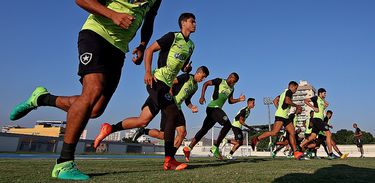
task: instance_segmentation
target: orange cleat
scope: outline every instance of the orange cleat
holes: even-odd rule
[[[189,162],[190,160],[190,156],[191,148],[187,146],[186,145],[183,149],[183,154],[184,152],[186,162]]]
[[[175,159],[168,156],[166,157],[165,158],[164,165],[164,169],[165,171],[170,170],[181,170],[185,169],[188,165],[183,163],[181,163],[175,160]]]
[[[295,151],[294,154],[294,158],[298,160],[299,159],[302,157],[303,153],[298,151]]]
[[[100,144],[102,140],[112,133],[112,127],[111,125],[107,123],[103,123],[101,127],[101,129],[99,135],[98,134],[94,141],[94,148],[96,149]]]

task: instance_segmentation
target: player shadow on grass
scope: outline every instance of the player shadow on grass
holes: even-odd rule
[[[86,174],[89,175],[92,179],[92,177],[103,176],[113,174],[128,174],[132,173],[147,172],[151,172],[160,171],[158,170],[140,170],[138,171],[116,171],[110,172],[94,173],[90,173]]]
[[[229,160],[225,160],[219,161],[221,160],[214,161],[210,160],[206,160],[196,161],[192,163],[194,164],[189,164],[189,166],[185,169],[193,169],[211,167],[215,167],[232,164],[243,163],[255,163],[263,161],[269,161],[269,160],[261,158],[257,158],[255,159],[245,159]]]
[[[354,167],[347,165],[343,164],[331,165],[333,166],[321,168],[317,170],[312,174],[306,173],[291,173],[275,179],[273,182],[275,183],[282,182],[311,182],[315,183],[320,182],[331,182],[329,183],[336,182],[375,182],[375,169],[358,167]]]

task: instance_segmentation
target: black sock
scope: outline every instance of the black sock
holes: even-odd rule
[[[165,141],[165,148],[164,146],[165,150],[165,156],[170,156],[168,157],[174,158],[174,150],[175,148],[173,144],[173,141],[167,142],[169,141]]]
[[[117,124],[113,125],[112,126],[112,133],[119,131],[125,130],[122,125],[122,121],[118,122]]]
[[[148,128],[144,129],[144,134],[147,135],[149,134],[150,129],[146,129]]]
[[[179,148],[173,147],[173,157],[175,155],[178,149]]]
[[[338,153],[341,157],[343,155],[340,150]]]
[[[56,102],[57,96],[52,95],[48,93],[49,94],[44,94],[38,97],[37,102],[38,106],[51,106],[56,107]]]
[[[61,153],[59,159],[57,159],[57,162],[58,164],[61,163],[68,161],[74,160],[74,155],[76,147],[77,144],[68,144],[64,142],[62,148]]]
[[[234,153],[233,149],[232,151],[231,149],[230,154],[233,155]]]
[[[330,154],[329,152],[329,156],[333,156],[333,155],[332,151]]]

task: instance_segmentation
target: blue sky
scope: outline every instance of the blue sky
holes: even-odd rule
[[[264,96],[274,97],[281,93],[290,80],[306,80],[317,88],[323,87],[327,89],[330,109],[334,111],[333,121],[334,131],[341,129],[352,129],[351,124],[357,122],[362,130],[375,133],[374,119],[372,116],[374,100],[375,36],[374,12],[375,1],[367,0],[356,1],[352,0],[290,0],[278,1],[260,0],[254,1],[242,0],[229,3],[224,1],[214,1],[164,0],[160,8],[155,24],[155,29],[151,42],[168,32],[178,30],[177,19],[181,12],[193,12],[197,18],[197,31],[191,37],[197,46],[192,57],[193,66],[206,65],[210,70],[210,79],[218,77],[226,78],[229,73],[236,72],[240,74],[240,80],[236,87],[234,96],[238,97],[240,93],[256,98],[256,106],[248,120],[249,124],[263,124],[268,122],[267,111],[262,102]],[[42,1],[3,1],[0,15],[3,19],[0,34],[1,65],[0,72],[1,93],[0,98],[0,125],[17,124],[23,126],[33,126],[36,120],[65,120],[66,114],[58,109],[42,107],[16,122],[12,122],[7,118],[12,107],[28,97],[36,86],[44,86],[55,95],[72,95],[79,94],[81,89],[77,74],[78,63],[77,44],[78,33],[88,14],[72,1]],[[144,67],[134,65],[130,60],[131,54],[127,54],[123,75],[117,90],[104,114],[100,118],[90,121],[87,127],[89,138],[94,138],[102,122],[116,123],[126,117],[138,115],[141,107],[147,95],[143,81]],[[184,108],[189,137],[195,134],[196,128],[200,127],[205,116],[205,106],[198,105],[198,94],[191,100],[199,106],[200,113],[194,114]],[[244,103],[239,103],[234,105],[225,104],[224,108],[231,120]],[[132,50],[139,42],[139,34],[130,45]],[[149,124],[153,127],[159,127],[159,117]],[[206,99],[210,98],[213,89],[208,89]]]

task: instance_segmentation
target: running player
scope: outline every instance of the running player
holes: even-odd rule
[[[259,136],[258,137],[254,137],[251,142],[252,149],[255,150],[255,147],[258,142],[268,137],[272,136],[276,136],[279,131],[281,130],[282,126],[284,126],[289,135],[289,142],[293,150],[295,159],[299,159],[303,154],[303,153],[298,151],[296,146],[295,129],[293,125],[289,119],[288,114],[290,110],[291,106],[296,107],[297,110],[302,110],[301,106],[297,105],[298,104],[293,103],[292,99],[293,95],[297,90],[298,86],[298,83],[294,81],[290,81],[288,85],[288,89],[284,89],[286,90],[280,95],[275,98],[273,102],[277,110],[275,114],[275,121],[273,126],[272,131],[265,132]]]
[[[228,139],[227,141],[233,145],[233,146],[230,152],[226,157],[228,159],[233,159],[233,155],[236,150],[241,146],[243,145],[243,137],[242,126],[244,126],[248,128],[249,129],[253,129],[245,123],[246,120],[250,114],[250,110],[255,107],[255,99],[253,98],[248,98],[247,102],[247,106],[243,108],[239,111],[234,119],[234,121],[232,124],[232,130],[234,134],[235,139]]]
[[[360,158],[364,158],[364,152],[362,142],[362,132],[358,127],[356,123],[354,123],[353,126],[354,129],[355,127],[355,131],[354,136],[356,140],[356,146],[357,146],[359,151],[361,154]]]
[[[184,147],[183,152],[184,152],[186,161],[190,161],[190,152],[194,147],[201,139],[217,122],[223,126],[217,139],[213,147],[212,145],[210,152],[211,151],[217,159],[222,159],[222,157],[218,147],[231,128],[232,126],[226,114],[222,109],[224,104],[227,99],[229,104],[233,104],[239,102],[245,101],[245,96],[241,94],[239,98],[235,99],[233,98],[234,86],[239,80],[239,75],[234,72],[229,75],[227,79],[215,78],[217,79],[210,80],[204,83],[201,96],[199,100],[200,104],[204,105],[205,101],[205,92],[208,86],[214,86],[214,92],[212,96],[212,101],[207,105],[206,112],[207,116],[204,120],[202,128],[198,131],[193,139],[189,145]]]
[[[314,116],[312,120],[313,128],[310,137],[301,144],[302,151],[303,151],[307,148],[305,146],[311,142],[316,138],[320,131],[324,131],[324,133],[327,138],[326,143],[327,141],[329,157],[330,159],[334,159],[335,157],[333,156],[332,149],[332,135],[330,131],[329,132],[329,128],[324,121],[324,112],[325,110],[328,106],[328,102],[325,100],[326,96],[326,91],[324,88],[320,88],[319,90],[318,88],[318,96],[313,96],[315,97],[305,99],[303,102],[314,110]]]
[[[191,13],[184,13],[180,15],[178,23],[180,28],[180,32],[170,32],[155,42],[146,50],[145,65],[146,73],[144,79],[149,96],[142,108],[141,114],[137,117],[133,117],[127,118],[114,125],[106,123],[103,124],[99,134],[94,141],[94,147],[97,147],[104,138],[112,133],[127,129],[138,128],[147,126],[151,120],[155,117],[160,110],[165,114],[164,136],[165,144],[165,153],[164,170],[180,170],[185,169],[187,165],[176,161],[174,157],[177,150],[174,146],[175,130],[175,125],[178,121],[180,113],[178,108],[170,93],[171,86],[179,71],[179,70],[186,71],[191,70],[191,66],[188,63],[193,52],[194,48],[194,44],[190,38],[190,34],[195,32],[196,26],[195,16]],[[151,72],[152,59],[153,53],[160,50],[158,64],[158,68],[154,72],[153,76]]]
[[[143,53],[152,35],[154,20],[162,0],[127,1],[123,0],[113,1],[102,1],[96,0],[92,1],[80,0],[75,1],[82,8],[90,13],[80,32],[78,37],[79,67],[78,73],[82,86],[82,94],[73,96],[56,96],[52,95],[43,87],[37,87],[33,92],[29,99],[13,108],[10,114],[10,119],[15,120],[20,119],[34,109],[40,106],[52,106],[63,110],[67,112],[67,123],[64,136],[64,140],[60,156],[57,160],[52,172],[52,177],[60,179],[79,180],[88,180],[89,176],[79,171],[74,161],[74,155],[79,138],[90,118],[96,118],[101,116],[115,91],[119,82],[126,52],[128,52],[128,45],[135,35],[139,27],[143,24],[141,34],[141,42],[138,47],[134,49],[133,54],[137,55],[131,60],[138,65],[143,61]]]
[[[198,83],[202,82],[209,74],[208,68],[204,66],[200,66],[196,71],[195,75],[187,74],[183,74],[177,77],[174,81],[172,87],[172,94],[175,101],[179,109],[179,113],[180,113],[178,121],[175,125],[176,125],[177,136],[175,137],[174,147],[178,149],[182,143],[187,133],[186,130],[186,124],[184,116],[181,108],[182,102],[186,101],[185,102],[186,106],[191,109],[192,113],[198,113],[198,107],[192,104],[191,101],[192,96],[194,95],[198,88]],[[135,141],[142,135],[148,135],[152,137],[164,140],[164,137],[165,113],[161,112],[161,119],[160,130],[155,129],[139,128],[134,135],[132,139]]]

